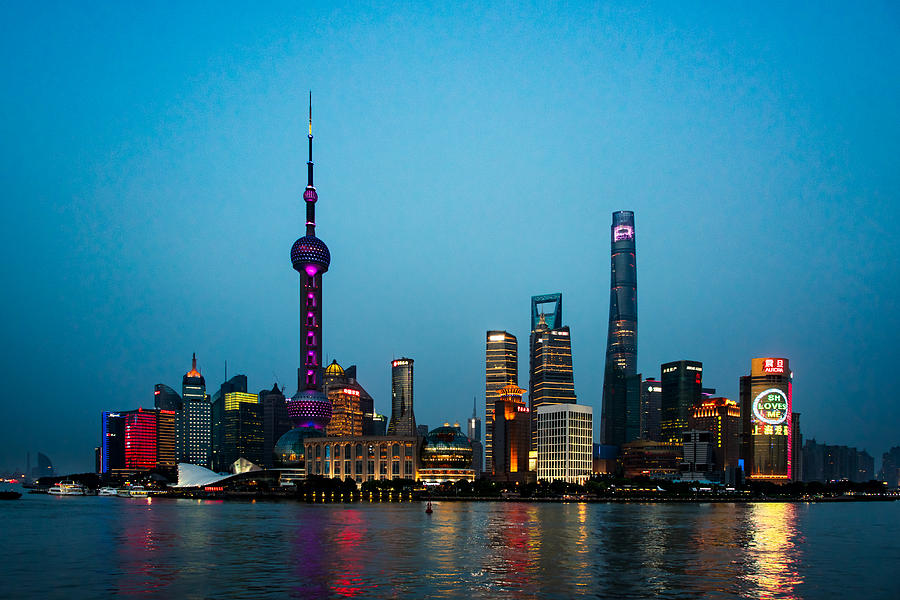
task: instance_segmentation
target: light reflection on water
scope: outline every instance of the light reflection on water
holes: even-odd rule
[[[840,598],[851,579],[857,596],[892,597],[891,565],[900,560],[896,540],[900,535],[900,507],[897,503],[795,504],[627,504],[435,503],[435,514],[427,516],[421,503],[309,505],[292,502],[224,502],[30,496],[0,507],[0,545],[17,550],[4,563],[6,581],[33,582],[45,597],[144,596],[148,597],[441,598],[564,598],[580,596],[626,598]]]

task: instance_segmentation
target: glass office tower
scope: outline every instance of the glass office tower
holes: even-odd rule
[[[417,430],[413,408],[413,359],[404,358],[392,361],[392,412],[388,428],[387,434],[393,436],[417,436]]]
[[[636,257],[634,213],[630,211],[620,211],[612,213],[611,238],[611,273],[609,319],[601,415],[601,438],[603,444],[619,446],[639,438],[641,434],[640,405],[640,393],[641,379],[637,371],[637,302]]]
[[[576,403],[575,395],[570,332],[569,327],[562,325],[562,295],[558,293],[531,297],[530,373],[529,371],[531,427],[531,450],[537,452],[537,435],[536,412],[538,407],[549,404]],[[544,311],[548,305],[552,305],[552,310]]]
[[[740,402],[743,427],[742,453],[745,474],[748,479],[786,482],[792,479],[792,439],[795,433],[792,424],[792,375],[787,358],[752,358],[751,365],[751,374],[740,378]]]
[[[505,331],[487,331],[486,336],[485,384],[485,447],[490,449],[492,444],[494,427],[494,410],[496,402],[499,398],[499,390],[509,384],[518,385],[517,337]],[[485,472],[492,473],[492,457],[489,450],[486,459]]]

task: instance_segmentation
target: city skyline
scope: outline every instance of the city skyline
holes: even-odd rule
[[[658,378],[660,364],[688,358],[704,363],[703,384],[734,400],[751,357],[787,356],[796,375],[793,408],[802,414],[803,436],[865,449],[876,458],[896,444],[897,401],[880,383],[895,361],[897,262],[897,123],[879,121],[900,98],[897,84],[872,65],[897,58],[898,48],[877,21],[896,22],[895,11],[849,12],[874,30],[867,43],[855,41],[840,14],[824,15],[814,31],[796,13],[799,39],[824,58],[791,60],[795,42],[767,36],[785,25],[752,13],[730,28],[720,8],[701,18],[690,11],[571,11],[546,18],[524,8],[522,36],[574,28],[557,49],[542,55],[504,34],[499,10],[481,14],[487,37],[466,29],[459,16],[396,13],[338,23],[330,13],[311,13],[312,24],[291,33],[275,10],[251,18],[257,34],[230,23],[222,35],[206,30],[200,40],[219,42],[238,31],[247,44],[240,49],[194,41],[188,32],[201,16],[189,13],[154,40],[144,31],[130,50],[122,37],[142,32],[135,23],[115,31],[129,8],[111,9],[112,15],[46,14],[10,7],[10,21],[23,25],[3,42],[11,76],[3,103],[9,116],[3,178],[10,182],[4,277],[14,289],[0,304],[7,316],[3,361],[12,376],[5,405],[17,427],[0,444],[0,467],[23,466],[26,451],[46,453],[62,471],[90,470],[100,411],[152,408],[155,383],[177,388],[187,356],[196,351],[208,389],[216,389],[228,371],[247,375],[252,390],[270,388],[276,379],[292,395],[297,343],[296,275],[287,270],[283,247],[297,236],[303,181],[306,87],[316,93],[320,183],[328,190],[329,211],[320,218],[341,268],[328,275],[328,343],[320,364],[355,364],[380,413],[390,413],[390,360],[416,357],[416,416],[422,423],[465,422],[473,393],[484,416],[484,332],[505,329],[523,342],[529,333],[525,304],[531,296],[552,291],[565,295],[578,401],[600,414],[607,319],[609,213],[633,210],[641,228],[641,324],[637,373]],[[348,64],[338,45],[351,28],[369,56],[382,54],[384,42],[358,35],[381,26],[410,33],[386,57],[338,75],[331,63]],[[417,35],[446,60],[458,43],[444,27],[474,47],[432,74],[415,54]],[[25,401],[37,382],[49,397],[56,418],[39,417]],[[587,66],[574,57],[589,49],[611,59]],[[868,109],[838,99],[865,95]],[[33,72],[63,75],[53,86]],[[158,7],[147,16],[151,22],[167,21]],[[227,65],[234,66],[232,80],[216,74]],[[511,57],[512,71],[493,66]],[[529,368],[520,351],[519,376]],[[491,35],[513,50],[492,46]],[[466,66],[479,49],[486,57]],[[115,373],[114,390],[102,384]],[[37,42],[54,36],[48,50]],[[843,388],[830,383],[841,372]]]

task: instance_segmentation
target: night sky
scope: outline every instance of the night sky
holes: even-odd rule
[[[483,418],[485,330],[506,328],[520,338],[519,384],[526,388],[530,296],[562,291],[564,322],[572,328],[576,393],[599,419],[609,300],[609,228],[612,210],[635,211],[638,255],[639,371],[658,378],[661,362],[683,359],[704,361],[704,384],[733,399],[753,356],[788,356],[794,371],[794,403],[805,439],[863,447],[876,457],[900,442],[897,388],[900,183],[900,10],[894,2],[855,7],[672,4],[624,6],[416,3],[400,8],[324,3],[321,8],[286,5],[41,4],[6,2],[0,10],[0,179],[2,187],[2,430],[0,468],[24,467],[26,451],[44,451],[62,472],[92,470],[102,411],[152,407],[155,382],[178,389],[195,351],[211,393],[227,374],[247,374],[252,392],[279,382],[294,393],[298,360],[298,274],[291,269],[289,248],[304,229],[307,93],[313,90],[318,234],[330,247],[333,262],[324,282],[324,338],[327,359],[355,365],[379,412],[390,414],[390,360],[414,357],[416,421],[433,426],[468,418],[474,397]]]

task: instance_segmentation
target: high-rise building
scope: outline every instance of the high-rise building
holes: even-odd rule
[[[378,436],[386,436],[388,419],[386,415],[380,414],[376,412],[373,412],[371,431],[371,435]]]
[[[688,429],[688,422],[691,408],[700,402],[702,386],[702,362],[683,360],[661,364],[661,383],[662,387],[660,428],[662,441],[678,445],[682,443],[682,432]]]
[[[181,397],[175,390],[168,386],[162,383],[154,385],[154,405],[156,409],[174,412],[175,459],[176,463],[182,461],[182,450],[183,434],[181,428],[182,424],[183,406],[183,402]]]
[[[113,470],[125,469],[125,418],[120,412],[103,411],[101,415],[101,472],[109,475]]]
[[[900,484],[900,446],[896,446],[891,448],[888,452],[883,453],[881,475],[880,479],[886,483],[889,488],[893,489],[897,489]]]
[[[695,430],[702,430],[710,432],[713,451],[713,462],[710,470],[723,471],[731,467],[737,467],[739,459],[741,442],[740,438],[741,416],[740,408],[735,401],[723,397],[703,399],[699,404],[692,407],[689,419],[689,428]]]
[[[591,407],[577,404],[560,404],[558,405],[544,405],[538,408],[537,424],[538,430],[537,471],[537,479],[549,481],[560,480],[583,485],[591,476],[593,464],[593,424]]]
[[[493,476],[497,481],[525,481],[528,477],[531,422],[529,407],[521,398],[525,390],[510,384],[500,390],[494,409],[495,425],[491,449]]]
[[[196,354],[192,358],[192,369],[183,376],[182,395],[184,408],[182,414],[182,433],[183,437],[182,450],[184,462],[207,467],[211,467],[212,449],[212,415],[210,399],[206,392],[205,380],[197,368]]]
[[[137,409],[123,413],[125,418],[124,425],[124,445],[125,469],[133,471],[155,469],[157,462],[157,416],[156,411],[152,410]]]
[[[518,385],[518,369],[517,340],[515,336],[505,331],[494,330],[486,332],[485,387],[485,447],[490,450],[493,436],[494,418],[494,407],[498,397],[499,390],[509,384]],[[490,451],[486,457],[485,470],[489,474],[492,470]]]
[[[178,424],[180,420],[180,412],[158,408],[156,412],[156,453],[157,459],[156,466],[158,470],[164,471],[171,476],[177,475],[177,456]]]
[[[313,158],[312,111],[310,98],[308,143],[309,150],[308,166],[308,182],[303,195],[306,208],[306,231],[304,236],[296,240],[291,249],[291,265],[300,275],[300,366],[298,370],[298,392],[287,401],[287,408],[294,427],[280,438],[274,451],[277,456],[290,458],[280,460],[280,465],[289,465],[301,472],[305,472],[303,439],[315,435],[322,435],[332,416],[332,407],[324,392],[322,359],[323,355],[323,276],[329,269],[331,256],[327,245],[315,235],[315,209],[318,198],[313,176],[314,168]]]
[[[287,410],[285,396],[276,383],[271,390],[261,390],[258,395],[263,412],[263,449],[262,466],[267,469],[271,469],[274,465],[273,458],[274,447],[279,438],[291,429],[291,422]]]
[[[326,429],[326,435],[331,436],[363,436],[363,413],[360,403],[360,391],[349,387],[336,387],[329,389],[328,397],[332,404],[333,410],[332,418]]]
[[[571,340],[569,326],[562,326],[562,295],[558,293],[531,297],[530,368],[529,372],[531,425],[531,441],[530,450],[537,451],[536,411],[538,407],[549,404],[574,404],[576,400],[572,362]],[[548,304],[554,306],[550,312],[543,311]]]
[[[246,395],[248,391],[247,375],[236,375],[221,384],[218,391],[213,394],[211,400],[211,460],[213,470],[221,472],[227,470],[229,465],[238,457],[229,460],[231,452],[226,448],[225,429],[226,404],[225,399],[227,394],[238,392]],[[230,409],[238,408],[233,399]]]
[[[477,476],[481,474],[483,470],[483,446],[481,440],[481,422],[477,415],[476,400],[473,396],[473,411],[472,415],[467,422],[467,436],[472,445],[473,453],[472,469],[474,470]]]
[[[259,395],[241,391],[225,392],[223,400],[224,405],[222,430],[223,434],[223,443],[217,456],[218,460],[217,470],[223,471],[229,469],[238,459],[243,458],[258,466],[264,463],[264,408],[259,403]]]
[[[660,435],[661,403],[662,393],[662,383],[654,378],[649,378],[641,381],[641,397],[640,401],[641,409],[640,423],[641,439],[655,441],[660,441]]]
[[[620,446],[641,437],[641,415],[640,406],[641,380],[636,371],[637,363],[637,293],[634,213],[630,211],[617,211],[612,214],[611,237],[611,274],[609,318],[601,417],[601,444]]]
[[[325,393],[332,405],[332,419],[326,430],[327,436],[346,436],[373,435],[374,400],[357,380],[357,369],[356,364],[344,369],[334,360],[325,370]]]
[[[792,412],[791,420],[792,436],[792,462],[791,479],[794,481],[803,481],[803,459],[802,446],[803,440],[800,428],[800,413],[796,412]],[[869,457],[872,462],[872,476],[862,481],[868,481],[874,477],[874,459]]]
[[[814,439],[806,441],[802,449],[802,463],[803,467],[802,480],[809,482],[813,481],[824,482],[840,481],[867,482],[874,478],[874,458],[864,450],[861,451],[854,447],[820,444]],[[889,454],[885,454],[887,462],[883,461],[883,466],[890,464]]]
[[[387,432],[388,436],[418,436],[413,407],[413,359],[401,358],[392,361],[392,411]]]
[[[742,453],[745,475],[748,479],[781,482],[789,481],[792,476],[792,445],[793,429],[791,421],[792,413],[792,375],[787,358],[754,358],[751,362],[751,374],[740,378],[740,400],[743,428]]]

